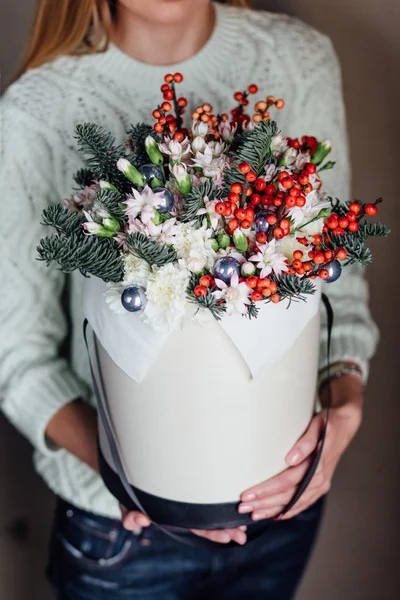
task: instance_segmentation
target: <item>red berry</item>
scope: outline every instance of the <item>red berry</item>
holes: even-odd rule
[[[166,83],[171,83],[173,80],[173,76],[172,74],[169,74],[165,75],[164,79]]]
[[[178,73],[175,73],[173,77],[175,82],[178,83],[182,82],[183,80],[183,75],[181,73],[177,72]]]
[[[357,214],[360,213],[361,209],[361,204],[358,202],[352,202],[349,207],[350,211],[351,211]]]
[[[354,221],[356,222],[350,222],[348,226],[348,231],[353,232],[357,232],[359,230],[359,226],[358,222]]]
[[[228,199],[231,203],[235,203],[239,202],[240,198],[238,194],[236,193],[231,193],[228,195]]]
[[[206,295],[207,293],[207,289],[205,286],[201,285],[197,285],[194,289],[194,293],[196,297],[202,297]]]
[[[277,197],[278,198],[274,198],[273,203],[274,206],[279,207],[282,205],[283,201],[282,199]]]
[[[267,184],[266,191],[265,189],[266,194],[270,195],[274,195],[276,192],[276,187],[274,185],[270,184],[268,186]]]
[[[312,163],[308,163],[305,165],[305,169],[308,174],[315,174],[317,169],[316,165]]]
[[[295,205],[296,207],[296,200],[295,198],[291,196],[287,196],[285,202],[286,207],[289,208],[293,208]]]
[[[326,224],[330,229],[336,229],[338,226],[339,225],[338,220],[335,215],[332,215],[327,219]]]
[[[349,219],[347,220],[352,222],[357,220],[357,214],[355,212],[351,211],[349,211],[348,213],[347,211],[346,218]]]
[[[246,174],[246,180],[251,183],[255,181],[257,178],[256,173],[255,173],[252,171],[251,171]]]
[[[257,206],[262,200],[262,199],[259,194],[253,194],[250,201],[253,206]]]
[[[285,234],[284,230],[280,227],[276,227],[274,230],[274,237],[277,239],[282,239],[285,235]]]
[[[347,251],[343,248],[342,248],[338,250],[336,256],[339,260],[344,260],[347,256]]]
[[[266,183],[263,179],[259,178],[258,177],[255,181],[254,186],[255,187],[257,191],[263,191],[267,188],[267,184]]]
[[[308,184],[309,182],[309,178],[307,174],[300,174],[298,179],[299,183],[299,184],[303,186]]]
[[[280,226],[285,232],[290,230],[290,221],[287,219],[282,219],[280,222]]]
[[[320,278],[325,280],[326,279],[329,277],[329,271],[325,269],[323,269],[318,273]]]
[[[155,119],[159,119],[161,116],[161,114],[159,110],[155,109],[152,114]]]
[[[296,250],[293,254],[294,258],[297,259],[301,259],[303,256],[303,251],[299,250]]]
[[[173,99],[174,94],[172,90],[166,90],[163,94],[164,101],[165,100],[169,100]]]
[[[246,281],[247,285],[251,288],[255,289],[257,286],[259,280],[257,276],[252,276],[246,279]]]
[[[224,205],[224,216],[229,217],[232,215],[232,206],[230,202],[225,202]]]
[[[225,209],[225,204],[222,202],[218,202],[215,207],[215,211],[219,214],[222,215],[224,215]]]
[[[265,244],[267,241],[267,236],[265,232],[259,232],[258,234],[257,232],[256,239],[257,243],[261,244]]]
[[[339,219],[338,223],[340,228],[346,229],[348,226],[349,222],[347,218],[343,217]]]
[[[251,171],[251,167],[249,163],[245,162],[238,164],[238,169],[241,173],[246,174],[250,172]]]
[[[323,253],[321,252],[316,252],[314,255],[313,259],[314,263],[319,264],[325,262],[325,258]]]
[[[200,278],[199,283],[201,286],[208,287],[211,285],[213,277],[212,279],[211,275],[205,275],[201,277]]]
[[[377,206],[376,205],[371,203],[372,204],[367,204],[365,207],[365,213],[370,216],[373,216],[377,214],[378,210]]]
[[[173,135],[173,139],[178,142],[182,142],[184,138],[184,134],[180,131],[176,131]]]
[[[235,217],[236,217],[240,220],[242,220],[246,218],[246,212],[244,208],[238,208],[235,212]]]
[[[299,196],[300,194],[299,189],[296,187],[292,187],[289,192],[289,195],[295,198]],[[295,185],[297,185],[296,183]]]
[[[182,97],[178,99],[177,103],[179,107],[183,108],[187,106],[188,102],[186,98]]]
[[[235,231],[239,226],[239,222],[237,218],[232,218],[228,223],[228,227],[231,232]]]
[[[267,218],[267,221],[269,225],[275,225],[277,222],[277,217],[273,214],[269,214]]]
[[[166,91],[171,89],[169,85],[166,83],[164,83],[161,87],[161,91],[164,93]]]
[[[293,179],[290,177],[286,177],[282,179],[280,183],[286,189],[290,189],[293,185]]]
[[[234,95],[234,99],[240,102],[243,100],[244,96],[245,95],[241,92],[236,92]]]
[[[240,194],[243,190],[243,186],[241,183],[237,182],[238,183],[233,183],[230,187],[230,188],[233,193]]]
[[[251,295],[251,299],[255,302],[261,301],[263,298],[263,294],[260,292],[256,290],[254,291],[253,291]]]
[[[345,234],[345,230],[342,228],[338,226],[337,228],[333,230],[333,234],[336,235],[341,235]],[[358,228],[358,225],[357,226]]]
[[[255,216],[254,209],[250,207],[248,207],[245,212],[245,218],[250,221],[253,221]],[[253,196],[254,198],[254,195]]]
[[[257,85],[253,84],[250,84],[248,87],[248,92],[251,94],[256,94],[258,92],[258,88]]]
[[[172,108],[172,106],[170,102],[163,102],[161,106],[161,107],[165,112],[169,112]]]
[[[295,200],[295,202],[296,206],[300,207],[304,207],[306,203],[306,200],[304,196],[298,196]]]
[[[250,229],[251,225],[251,222],[249,220],[245,219],[241,222],[241,227],[244,229]]]
[[[326,261],[330,261],[333,257],[333,252],[332,250],[328,250],[324,252],[325,259]]]
[[[292,267],[297,270],[298,269],[302,267],[302,263],[301,260],[297,259],[294,259],[292,263]]]
[[[162,133],[163,131],[163,127],[160,123],[156,123],[154,126],[154,130],[158,133]]]
[[[276,293],[271,296],[271,301],[274,303],[279,303],[280,299],[280,298],[279,294],[276,294]]]

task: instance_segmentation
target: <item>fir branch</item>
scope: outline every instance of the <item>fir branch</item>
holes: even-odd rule
[[[365,240],[358,232],[346,232],[343,234],[337,235],[330,229],[324,236],[321,245],[323,250],[337,250],[343,247],[347,252],[347,258],[345,264],[345,266],[358,262],[365,266],[372,262],[372,255],[370,250],[366,247]]]
[[[210,310],[214,318],[218,321],[222,319],[226,312],[226,306],[223,304],[219,304],[216,298],[212,294],[209,288],[207,288],[207,293],[205,296],[197,297],[194,293],[194,289],[198,284],[199,276],[193,274],[190,279],[189,284],[187,290],[187,295],[188,301],[196,305],[200,308],[202,308]]]
[[[53,262],[57,262],[59,267],[64,273],[69,273],[78,270],[85,276],[91,274],[106,281],[117,282],[123,279],[123,263],[120,251],[116,247],[115,241],[109,238],[100,238],[75,232],[70,235],[53,235],[42,239],[37,249],[39,256],[39,260],[45,261],[47,265]]]
[[[145,149],[145,140],[148,135],[152,136],[158,143],[159,137],[150,125],[144,123],[140,123],[135,125],[131,125],[127,132],[128,136],[128,144],[131,151],[130,161],[138,168],[151,162]]]
[[[353,234],[359,237],[360,239],[365,240],[371,237],[386,237],[390,234],[390,229],[385,225],[379,222],[360,221],[359,226],[359,230]]]
[[[225,171],[224,183],[226,192],[233,182],[239,182],[244,183],[245,179],[244,175],[238,171],[237,165],[242,162],[246,162],[250,164],[253,170],[258,176],[263,175],[265,166],[274,160],[272,155],[271,146],[271,140],[273,136],[277,135],[279,131],[276,122],[268,120],[269,121],[263,121],[256,125],[252,131],[240,136],[237,146],[235,159],[233,167]]]
[[[190,223],[195,226],[200,226],[204,218],[204,215],[197,215],[199,209],[205,208],[204,197],[206,197],[210,200],[221,198],[224,194],[223,190],[218,189],[211,180],[208,179],[203,182],[197,187],[193,188],[189,194],[185,197],[183,207],[179,219],[181,222]]]
[[[118,191],[105,189],[99,189],[96,194],[96,201],[100,202],[107,210],[110,214],[116,218],[120,223],[123,223],[125,219],[125,215],[124,210],[121,205],[124,200],[124,196],[119,193]]]
[[[76,138],[78,142],[79,151],[85,156],[84,160],[87,167],[92,172],[95,179],[100,180],[104,180],[116,186],[119,191],[128,193],[132,186],[131,182],[118,170],[117,165],[118,158],[125,157],[125,151],[123,146],[116,146],[114,136],[103,128],[92,123],[77,124],[76,131]]]
[[[161,243],[148,237],[144,234],[138,231],[127,238],[127,244],[131,253],[137,257],[146,260],[151,265],[155,265],[160,267],[168,263],[175,262],[177,259],[176,251],[170,246]]]
[[[249,319],[250,320],[253,318],[257,318],[259,310],[259,307],[257,306],[256,305],[252,299],[249,305],[247,305],[247,315],[246,315]]]
[[[279,278],[272,278],[278,286],[278,293],[282,299],[288,298],[295,301],[297,300],[306,301],[305,295],[314,295],[316,290],[315,286],[311,280],[307,278],[300,278],[296,275],[292,275],[283,273]]]
[[[74,233],[79,233],[82,229],[82,224],[85,219],[79,212],[72,212],[60,204],[54,204],[46,207],[42,212],[42,224],[46,226],[51,226],[56,230],[58,234],[70,235]]]
[[[93,172],[89,169],[85,168],[81,168],[75,173],[74,177],[73,177],[75,181],[80,188],[83,188],[92,184],[95,178]]]

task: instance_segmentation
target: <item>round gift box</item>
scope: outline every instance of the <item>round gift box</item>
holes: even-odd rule
[[[285,353],[275,364],[267,365],[254,379],[240,351],[218,322],[213,321],[203,326],[192,324],[168,336],[143,380],[138,383],[118,366],[96,337],[97,357],[112,427],[127,480],[151,519],[159,524],[187,528],[215,529],[250,523],[249,515],[240,515],[237,510],[240,494],[246,489],[275,475],[286,468],[285,456],[307,427],[315,409],[320,327],[318,310]],[[135,508],[118,475],[101,419],[99,425],[99,451],[102,476],[111,493],[130,510]],[[266,331],[265,344],[275,344]]]

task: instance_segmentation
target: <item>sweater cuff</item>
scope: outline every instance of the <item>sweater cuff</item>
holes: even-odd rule
[[[350,335],[339,337],[335,337],[333,334],[331,342],[330,363],[332,365],[339,362],[351,362],[356,364],[361,368],[363,386],[365,386],[367,382],[369,373],[369,361],[366,357],[365,346],[365,342]],[[319,365],[320,371],[324,370],[328,367],[327,344],[325,339],[321,344]]]
[[[43,367],[35,370],[33,375],[24,377],[20,385],[14,385],[12,391],[5,399],[1,409],[10,421],[31,443],[37,449],[41,452],[48,455],[59,449],[46,438],[45,431],[50,420],[61,408],[78,398],[84,398],[88,396],[88,387],[74,375],[64,361],[60,362],[55,370]]]

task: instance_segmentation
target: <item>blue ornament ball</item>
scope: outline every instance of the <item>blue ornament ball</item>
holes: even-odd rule
[[[232,257],[223,257],[217,260],[214,266],[213,273],[214,277],[221,280],[228,285],[229,285],[232,277],[236,272],[239,277],[240,275],[240,265],[239,261]]]
[[[162,169],[158,166],[153,164],[146,164],[138,168],[138,171],[142,174],[145,179],[147,184],[151,187],[160,186],[164,181],[164,177]]]
[[[174,205],[174,197],[172,193],[168,189],[160,187],[156,187],[153,191],[156,193],[162,192],[163,194],[159,203],[155,207],[160,214],[165,214],[169,213],[172,209]]]
[[[123,306],[127,311],[132,312],[138,312],[144,309],[147,303],[147,299],[144,288],[140,287],[133,286],[125,289],[122,293],[121,298],[121,302]]]
[[[328,283],[332,283],[339,279],[340,276],[342,272],[342,268],[341,263],[337,260],[335,260],[325,267],[324,267],[329,273],[329,274],[328,278],[324,280]]]
[[[255,217],[254,220],[254,225],[256,232],[257,233],[262,232],[266,233],[268,230],[270,226],[268,222],[267,223],[267,218],[271,213],[261,210],[263,211],[258,212]]]

